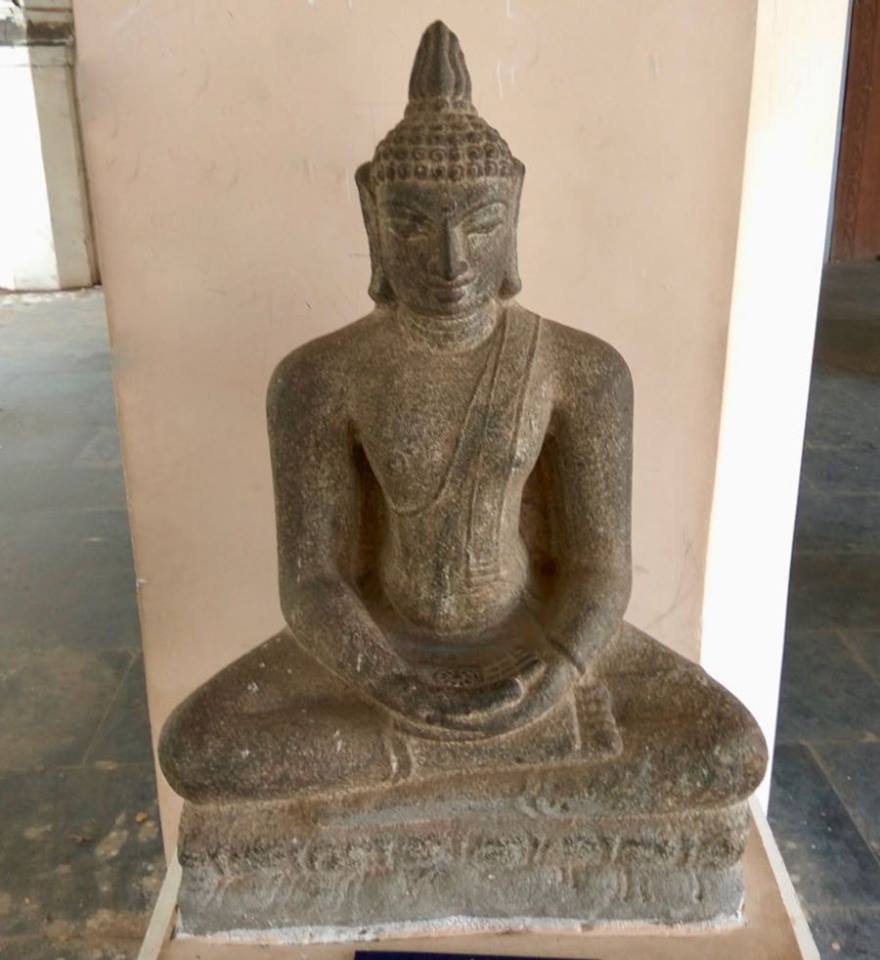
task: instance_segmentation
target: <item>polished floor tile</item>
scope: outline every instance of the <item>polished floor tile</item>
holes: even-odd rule
[[[846,554],[796,553],[792,561],[788,605],[788,627],[795,630],[848,628],[861,629],[876,628],[880,620],[880,557],[876,554]]]
[[[28,825],[16,832],[4,851],[5,866],[13,859],[5,876],[14,876],[15,882],[7,892],[13,907],[0,916],[0,934],[8,936],[49,936],[62,933],[68,938],[100,939],[96,925],[109,924],[104,933],[133,941],[142,936],[146,919],[164,874],[156,806],[152,792],[139,787],[150,783],[149,770],[132,766],[108,770],[55,773],[50,783],[59,793],[48,811],[26,820]],[[0,778],[0,790],[11,787],[40,802],[42,784],[25,782],[19,776],[11,784]],[[5,956],[1,938],[0,956]]]
[[[124,960],[124,958],[136,956],[140,943],[140,937],[123,943],[116,937],[104,943],[96,942],[93,936],[89,935],[87,939],[73,939],[68,926],[62,922],[52,922],[48,924],[50,935],[17,937],[3,940],[0,956],[4,960]]]
[[[67,644],[45,646],[17,645],[3,651],[0,672],[0,771],[41,769],[48,767],[77,765],[81,763],[117,697],[132,660],[132,654],[127,651],[95,651]]]
[[[877,380],[860,375],[814,365],[810,392],[805,436],[807,442],[821,447],[835,446],[867,451],[880,450],[880,424],[877,417]]]
[[[880,738],[880,697],[876,681],[856,660],[836,633],[830,631],[791,633],[786,645],[781,685],[777,736],[781,743],[833,740],[862,741]]]
[[[80,648],[103,649],[140,648],[140,634],[136,596],[136,579],[128,541],[126,515],[118,512],[111,518],[97,518],[73,524],[79,537],[61,536],[58,526],[45,524],[47,543],[32,548],[30,539],[23,539],[21,548],[29,553],[27,559],[19,561],[16,554],[0,551],[0,589],[2,593],[3,619],[0,623],[0,650],[24,640],[35,646],[70,644]],[[61,552],[66,546],[79,557],[80,567],[65,566]],[[100,538],[90,542],[80,542],[85,537]]]
[[[813,752],[826,776],[864,838],[877,856],[880,856],[880,819],[877,814],[880,803],[880,740],[861,743],[822,743],[812,745]]]
[[[102,509],[70,512],[45,510],[20,513],[0,512],[0,574],[8,584],[32,587],[50,592],[53,585],[70,577],[71,572],[104,572],[121,568],[133,569],[133,563],[127,511]]]
[[[798,895],[807,908],[871,906],[880,902],[880,864],[868,847],[839,797],[806,746],[779,744],[775,752],[769,820]]]
[[[804,484],[800,489],[794,548],[795,552],[834,553],[858,553],[872,555],[880,563],[880,497],[828,492],[815,492]],[[875,456],[880,460],[880,450]]]
[[[880,448],[865,450],[831,446],[816,447],[808,444],[804,448],[801,483],[817,493],[839,495],[861,494],[876,497],[880,488]]]
[[[0,959],[5,960],[126,960],[135,956],[164,871],[144,687],[135,586],[102,297],[93,291],[71,295],[0,298],[0,747]]]
[[[823,960],[878,960],[880,956],[880,909],[850,908],[815,911],[811,917],[811,929]]]
[[[4,812],[4,828],[0,836],[0,878],[15,878],[17,884],[27,877],[65,876],[71,873],[81,874],[118,860],[151,862],[160,852],[155,787],[151,763],[131,764],[104,764],[16,773],[0,773],[0,805]]]
[[[80,459],[73,465],[43,464],[3,464],[3,501],[16,504],[16,513],[20,516],[42,512],[58,514],[86,511],[123,511],[127,509],[124,484],[117,450],[112,459],[101,462],[96,459],[84,464]],[[107,454],[103,451],[85,452],[95,457]]]
[[[149,721],[143,664],[141,656],[136,654],[132,660],[118,691],[88,749],[85,758],[89,762],[135,763],[139,762],[148,763],[152,761],[151,741],[143,736],[143,731],[149,729]]]
[[[809,405],[794,544],[770,815],[781,852],[804,904],[822,957],[844,960],[880,960],[880,894],[877,889],[880,849],[877,824],[880,820],[880,342],[880,263],[833,266],[824,275]]]
[[[844,641],[858,662],[880,682],[880,626],[876,629],[860,630],[849,630],[844,632]]]

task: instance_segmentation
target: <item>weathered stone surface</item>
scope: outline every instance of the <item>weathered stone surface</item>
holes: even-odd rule
[[[630,591],[631,380],[625,363],[610,345],[520,307],[514,233],[524,167],[472,107],[468,72],[454,36],[439,22],[426,31],[416,56],[406,115],[357,174],[372,260],[372,314],[282,359],[269,384],[268,410],[278,523],[279,581],[286,628],[212,678],[176,709],[163,730],[159,759],[172,786],[187,800],[180,836],[182,930],[308,940],[434,929],[447,923],[486,929],[609,921],[716,922],[737,916],[742,898],[740,861],[748,825],[745,804],[767,765],[764,741],[748,711],[701,670],[622,621]]]
[[[260,872],[232,878],[217,874],[213,868],[189,868],[181,894],[181,935],[211,935],[221,930],[234,939],[249,939],[264,931],[298,942],[377,939],[407,933],[553,929],[578,930],[600,923],[730,924],[737,921],[743,898],[741,865],[717,868],[642,865],[598,868],[576,863],[547,866],[476,865],[462,859],[451,865],[426,868],[401,868],[383,873],[300,873],[287,869],[263,868]]]

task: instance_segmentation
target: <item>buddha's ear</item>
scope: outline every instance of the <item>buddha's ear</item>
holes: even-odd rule
[[[370,163],[366,162],[357,168],[355,178],[359,193],[362,213],[367,234],[371,264],[371,279],[368,293],[376,303],[389,303],[395,301],[393,291],[382,269],[376,201],[370,185]]]
[[[508,262],[504,277],[498,295],[503,299],[513,298],[520,290],[522,285],[518,269],[516,228],[518,223],[520,197],[526,167],[518,160],[514,159],[513,162],[516,170],[513,183],[512,235]]]

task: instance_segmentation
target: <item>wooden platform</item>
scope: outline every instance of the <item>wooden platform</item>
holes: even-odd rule
[[[138,960],[334,960],[349,960],[357,949],[447,952],[464,954],[475,953],[525,957],[589,958],[593,960],[819,960],[819,955],[763,813],[753,804],[754,825],[745,856],[746,893],[745,924],[726,930],[631,928],[599,928],[575,934],[522,933],[502,935],[458,936],[303,946],[239,944],[200,938],[174,938],[174,921],[179,869],[176,863],[166,877]]]

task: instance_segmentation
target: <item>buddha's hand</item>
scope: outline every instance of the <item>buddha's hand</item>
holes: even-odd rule
[[[482,728],[485,719],[515,707],[522,699],[527,683],[525,679],[510,678],[489,687],[474,689],[459,689],[440,687],[407,673],[387,677],[374,687],[374,696],[386,708],[404,720],[424,729],[426,736],[441,735],[443,731],[455,731],[466,736],[478,737],[489,735]]]
[[[532,662],[514,677],[487,689],[462,693],[448,699],[440,712],[431,717],[429,721],[447,729],[479,736],[491,737],[511,732],[540,718],[557,704],[581,677],[571,661],[554,653],[549,653],[540,660]]]
[[[385,675],[372,686],[372,694],[387,709],[404,719],[418,724],[431,726],[438,722],[438,718],[448,707],[451,693],[426,682],[411,672],[405,671]]]

